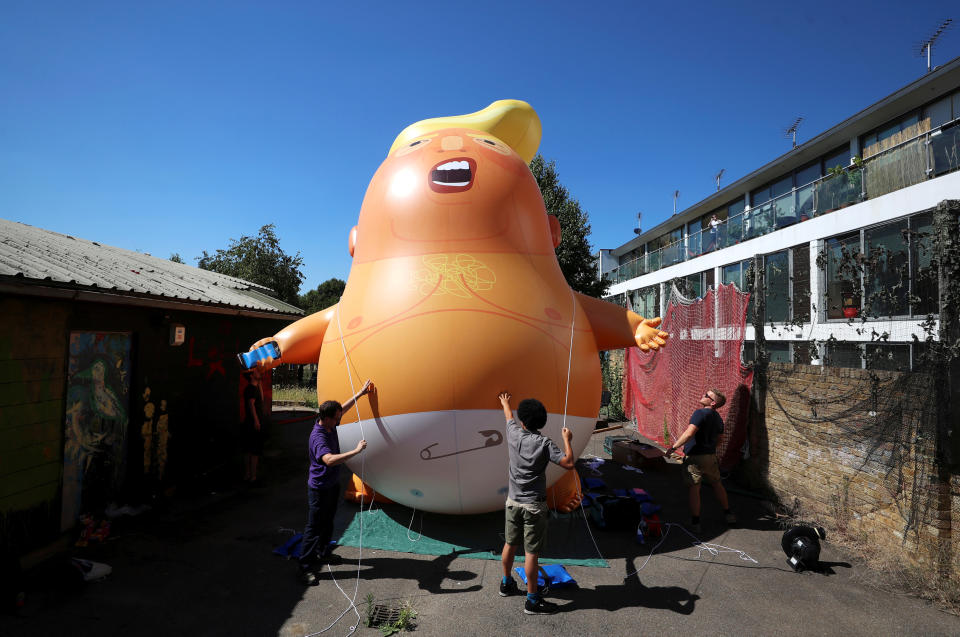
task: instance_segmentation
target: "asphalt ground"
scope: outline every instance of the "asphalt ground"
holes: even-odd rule
[[[27,572],[28,598],[19,615],[0,615],[0,636],[258,635],[305,636],[334,625],[323,635],[349,635],[358,618],[349,601],[355,599],[360,618],[357,635],[378,635],[380,630],[364,626],[368,596],[387,610],[408,603],[416,612],[416,635],[656,635],[680,632],[692,635],[960,635],[960,619],[914,598],[877,590],[862,583],[863,566],[825,542],[820,572],[793,573],[779,545],[782,532],[764,501],[731,492],[730,499],[740,523],[728,529],[711,491],[705,487],[702,541],[729,548],[714,554],[696,547],[683,527],[689,519],[679,467],[658,461],[636,473],[607,460],[599,469],[608,488],[643,486],[662,507],[660,517],[671,525],[661,545],[637,543],[632,531],[592,531],[597,553],[609,562],[610,568],[567,566],[579,586],[549,593],[561,610],[553,616],[527,616],[522,612],[523,597],[499,598],[500,565],[497,561],[399,553],[341,546],[344,563],[325,571],[318,586],[306,587],[299,582],[296,563],[274,555],[272,549],[301,529],[305,515],[306,442],[310,421],[276,426],[264,460],[261,485],[253,487],[198,485],[193,494],[181,493],[167,506],[136,517],[118,518],[106,543],[71,549],[71,555],[110,564],[113,573],[100,582],[68,583],[61,560],[53,559]],[[582,477],[595,477],[585,461],[591,456],[606,457],[599,433],[577,465]],[[585,520],[576,516],[551,520],[550,534],[560,537]],[[337,529],[345,528],[357,505],[340,507]]]

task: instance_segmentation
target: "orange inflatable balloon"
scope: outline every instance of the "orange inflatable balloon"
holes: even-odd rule
[[[254,346],[273,340],[279,345],[280,359],[267,358],[259,364],[318,363],[318,399],[344,399],[354,394],[365,378],[373,379],[377,390],[355,410],[345,413],[339,434],[344,450],[367,439],[362,479],[391,500],[427,511],[471,514],[502,508],[506,495],[508,457],[498,393],[508,389],[518,400],[532,396],[545,404],[549,415],[543,433],[558,441],[563,423],[573,432],[573,450],[579,455],[593,431],[599,409],[601,386],[598,351],[637,345],[645,349],[661,347],[667,335],[656,328],[660,319],[647,320],[618,306],[571,291],[554,254],[561,237],[558,221],[546,213],[539,188],[527,165],[539,144],[540,122],[531,106],[509,99],[467,116],[426,120],[405,129],[371,180],[355,227],[347,240],[354,262],[340,303],[300,320]],[[565,471],[551,463],[547,472],[548,485],[557,481]],[[356,473],[362,469],[359,455],[347,464]]]

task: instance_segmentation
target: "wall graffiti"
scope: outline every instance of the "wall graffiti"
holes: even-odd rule
[[[143,409],[144,418],[141,430],[143,441],[143,473],[148,476],[154,469],[157,482],[162,482],[167,462],[170,436],[168,408],[166,399],[160,399],[159,410],[151,398],[152,389],[146,386],[143,393],[144,404]]]
[[[67,378],[63,488],[61,523],[63,529],[71,528],[83,513],[100,514],[118,491],[125,476],[130,374],[131,337],[129,333],[99,332],[70,332]]]

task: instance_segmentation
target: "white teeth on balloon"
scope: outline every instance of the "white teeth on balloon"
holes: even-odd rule
[[[467,161],[460,160],[447,162],[438,166],[433,172],[433,183],[440,185],[451,186],[464,186],[469,185],[471,177],[470,170],[470,166]]]

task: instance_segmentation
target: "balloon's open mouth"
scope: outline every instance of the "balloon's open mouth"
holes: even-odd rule
[[[430,171],[429,180],[430,187],[433,191],[441,193],[450,193],[468,190],[473,184],[473,180],[476,170],[476,160],[469,158],[459,158],[440,163]]]

